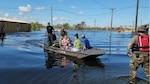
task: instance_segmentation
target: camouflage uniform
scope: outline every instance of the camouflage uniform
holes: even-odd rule
[[[150,73],[149,68],[149,54],[137,54],[133,53],[130,61],[130,75],[129,80],[131,84],[135,84],[136,82],[135,77],[136,79],[136,73],[138,66],[142,65],[142,67],[144,71],[144,72],[149,79],[149,71]]]
[[[136,79],[135,81],[136,77],[136,72],[139,66],[142,65],[142,67],[144,71],[144,72],[148,78],[149,79],[150,79],[149,72],[150,72],[149,67],[149,52],[145,53],[146,52],[142,53],[144,52],[137,53],[133,52],[130,60],[130,75],[129,80],[130,84],[136,84]],[[130,42],[132,45],[132,47],[134,43],[137,44],[138,42],[138,35],[134,35],[136,36],[133,36]]]

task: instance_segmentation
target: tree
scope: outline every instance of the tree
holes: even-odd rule
[[[70,27],[68,23],[66,23],[62,25],[64,29],[69,29],[69,27]]]
[[[86,25],[84,21],[82,21],[82,22],[76,25],[75,26],[76,29],[79,30],[83,30],[83,27],[84,29]]]
[[[31,28],[33,31],[37,31],[41,29],[39,28],[43,28],[44,26],[38,22],[33,23],[35,22],[31,22]]]

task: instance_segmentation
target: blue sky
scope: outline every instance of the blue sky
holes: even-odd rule
[[[137,0],[1,0],[0,7],[0,18],[4,18],[15,19],[24,20],[28,22],[32,22],[32,21],[36,22],[37,21],[45,25],[49,22],[51,21],[51,12],[50,10],[52,5],[53,13],[53,25],[58,24],[67,23],[72,24],[70,25],[81,23],[79,22],[84,21],[85,22],[87,26],[91,26],[91,27],[95,26],[102,27],[108,27],[110,26],[111,18],[111,12],[110,8],[115,8],[114,12],[113,21],[113,26],[116,27],[121,26],[119,25],[126,26],[133,26],[135,21],[136,3]],[[139,12],[138,25],[150,23],[149,18],[150,20],[149,13],[150,13],[149,6],[150,3],[149,0],[139,0]]]

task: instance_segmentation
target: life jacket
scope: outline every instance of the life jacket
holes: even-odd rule
[[[147,35],[141,35],[143,36],[138,36],[138,43],[139,51],[144,52],[149,52],[150,51],[149,44],[149,36]]]

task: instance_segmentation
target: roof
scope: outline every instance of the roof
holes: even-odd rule
[[[29,23],[27,22],[22,20],[14,19],[4,18],[0,18],[0,21],[5,21],[12,22],[25,23]]]

